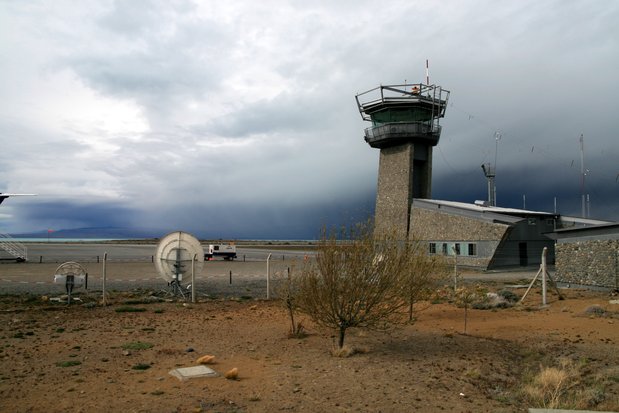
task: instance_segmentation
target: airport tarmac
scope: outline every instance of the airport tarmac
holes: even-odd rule
[[[79,243],[72,244],[40,243],[28,244],[28,262],[18,263],[5,261],[0,264],[0,294],[19,294],[23,293],[46,294],[62,293],[64,286],[53,283],[53,276],[60,264],[70,261],[77,262],[84,266],[88,274],[88,291],[101,291],[103,284],[103,258],[107,252],[106,273],[107,277],[106,289],[122,291],[139,289],[158,290],[170,290],[167,281],[159,276],[154,264],[156,245],[97,244]],[[269,265],[270,280],[275,285],[277,280],[300,267],[305,259],[309,259],[314,255],[314,251],[252,248],[237,248],[237,260],[229,261],[218,258],[204,262],[202,270],[194,275],[197,295],[218,296],[251,296],[257,298],[266,297],[267,273],[267,257],[271,254]],[[191,283],[189,274],[181,281],[185,289]]]
[[[59,265],[68,261],[75,261],[84,266],[88,274],[88,290],[92,292],[102,290],[103,282],[103,257],[107,252],[106,272],[107,278],[106,287],[107,291],[127,291],[139,289],[158,291],[170,291],[167,281],[159,276],[154,264],[156,245],[79,243],[73,244],[33,243],[28,245],[29,259],[26,263],[0,262],[0,294],[63,294],[64,286],[53,283],[53,277]],[[267,298],[267,258],[270,253],[269,267],[271,294],[275,293],[277,281],[287,276],[288,271],[299,271],[307,259],[311,260],[315,254],[314,250],[295,250],[253,248],[237,248],[238,260],[226,261],[220,258],[204,262],[203,267],[195,276],[195,286],[198,297],[203,296],[214,297],[244,296],[256,298]],[[529,268],[521,271],[491,272],[459,271],[460,276],[467,282],[525,282],[535,276],[537,269]],[[181,282],[185,289],[191,282],[188,274]]]

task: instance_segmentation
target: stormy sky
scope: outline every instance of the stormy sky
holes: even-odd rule
[[[441,139],[433,158],[433,198],[469,202],[486,198],[486,182],[480,164],[496,161],[498,205],[553,212],[555,197],[559,214],[581,214],[581,133],[584,137],[585,193],[589,195],[589,215],[594,218],[619,220],[619,119],[616,100],[619,93],[619,1],[408,1],[173,1],[0,1],[0,192],[38,193],[37,197],[12,198],[0,205],[0,232],[23,232],[50,229],[114,226],[162,231],[183,230],[214,238],[316,238],[322,225],[344,224],[364,219],[373,213],[379,153],[363,141],[363,123],[353,96],[378,85],[425,81],[425,59],[429,60],[430,82],[451,91]]]

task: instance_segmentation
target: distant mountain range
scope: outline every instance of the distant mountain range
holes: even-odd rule
[[[137,239],[158,238],[166,234],[149,230],[126,228],[104,227],[94,227],[92,228],[86,228],[66,229],[54,230],[50,232],[46,230],[29,233],[14,234],[10,234],[11,237],[18,238],[46,238],[81,239]]]

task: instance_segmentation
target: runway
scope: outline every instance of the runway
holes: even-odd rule
[[[76,261],[81,262],[101,262],[106,252],[108,261],[129,262],[152,262],[156,251],[157,245],[131,244],[89,243],[28,243],[28,262],[35,263]],[[266,261],[268,254],[272,254],[272,260],[281,259],[285,260],[300,259],[306,256],[312,256],[316,253],[313,249],[301,250],[278,249],[250,248],[237,247],[237,261]]]

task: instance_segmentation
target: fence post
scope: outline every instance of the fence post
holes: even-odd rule
[[[197,254],[194,254],[193,259],[192,257],[191,277],[191,297],[192,303],[196,303],[195,290],[195,263],[197,258]]]
[[[106,270],[107,252],[105,252],[104,255],[103,260],[102,281],[102,283],[103,305],[106,306],[107,305],[106,294]]]
[[[547,247],[543,248],[541,263],[542,279],[542,305],[545,306],[547,305],[547,295],[546,274],[547,274],[546,263]]]
[[[269,253],[267,259],[267,300],[271,299],[270,298],[270,260],[272,255],[273,254]]]

